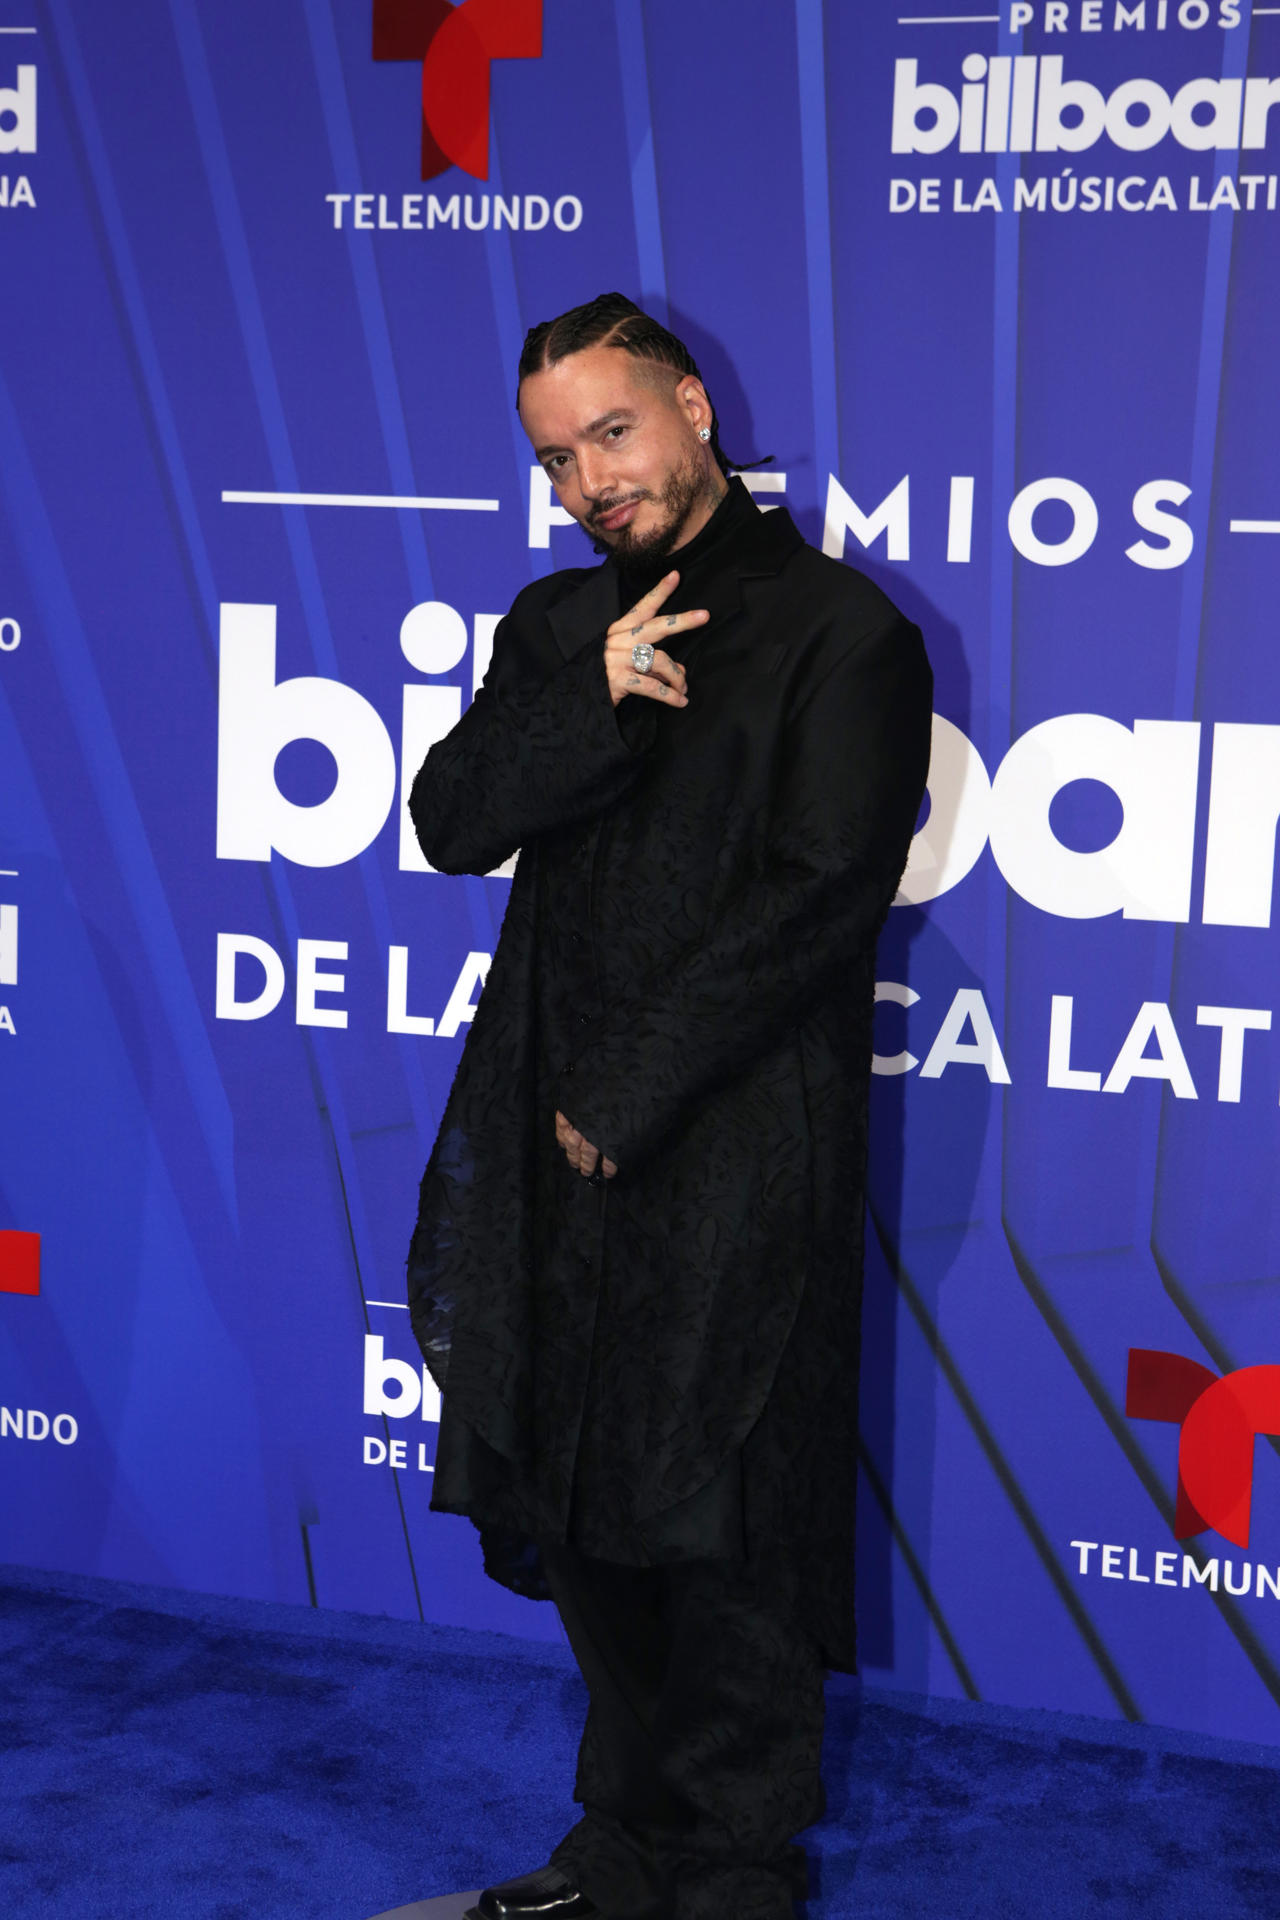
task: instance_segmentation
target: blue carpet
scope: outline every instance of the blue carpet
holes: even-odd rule
[[[356,1920],[415,1899],[477,1885],[540,1861],[574,1816],[569,1786],[584,1697],[567,1651],[503,1636],[183,1594],[0,1568],[0,1915],[97,1920]],[[1280,1916],[1280,1752],[1092,1721],[868,1694],[838,1678],[831,1685],[827,1761],[830,1814],[810,1838],[818,1885],[811,1920],[1050,1920]]]

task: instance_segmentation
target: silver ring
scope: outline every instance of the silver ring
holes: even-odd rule
[[[651,643],[643,642],[637,642],[632,646],[631,657],[633,666],[640,674],[647,674],[650,670],[654,659],[655,649]]]

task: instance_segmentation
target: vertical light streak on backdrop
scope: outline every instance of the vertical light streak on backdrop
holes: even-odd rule
[[[393,494],[414,497],[420,494],[375,255],[353,229],[345,238],[368,360],[368,366]],[[328,0],[303,0],[318,90],[338,191],[349,181],[352,192],[360,190],[362,174]],[[436,598],[423,515],[399,510],[393,514],[403,546],[412,605]],[[413,1037],[398,1036],[396,1045],[419,1140],[428,1142],[434,1135],[435,1119],[423,1075],[421,1046]],[[392,918],[384,886],[372,884],[371,873],[365,887],[375,934],[381,950],[388,950],[393,942]],[[486,910],[484,950],[491,950],[492,933]]]
[[[1018,491],[1018,394],[1021,338],[1020,321],[1021,226],[1017,218],[995,222],[992,301],[992,415],[990,565],[988,655],[989,716],[985,755],[988,767],[997,767],[1012,742],[1017,643],[1016,560],[1002,508]],[[1005,1033],[1008,950],[1008,895],[1002,887],[987,888],[988,917],[983,985],[997,1033]],[[1010,151],[995,157],[996,186],[1006,207],[1013,205],[1015,184],[1021,173],[1021,155]],[[1017,44],[1004,14],[997,32],[999,56],[1012,57]],[[993,1220],[1004,1210],[993,1189],[988,1217]],[[1005,690],[1008,704],[1000,705],[999,690]]]
[[[1017,576],[1019,567],[1028,564],[1015,554],[1002,505],[1015,499],[1023,478],[1019,458],[1018,406],[1021,350],[1021,221],[998,221],[994,240],[992,467],[990,555],[989,719],[986,760],[992,769],[1000,763],[1016,735],[1015,714],[1019,645]],[[1012,1263],[1054,1338],[1089,1388],[1101,1385],[1037,1277],[1013,1229],[1008,1201],[1008,1148],[1012,1130],[1020,1124],[1007,1100],[1002,1109],[999,1164],[993,1167],[991,1218],[998,1216]],[[987,966],[984,983],[997,1032],[1006,1033],[1009,976],[1015,966],[1007,889],[994,885],[987,888]],[[1076,1593],[1054,1554],[1055,1583],[1078,1627],[1089,1622],[1083,1635],[1126,1719],[1144,1718],[1082,1596]],[[996,184],[1003,204],[1011,207],[1022,172],[1022,155],[1011,151],[995,157]],[[997,31],[998,55],[1012,59],[1022,48],[1003,14]],[[996,691],[1003,688],[1007,699],[1001,705]]]
[[[44,632],[57,637],[50,653],[149,967],[150,981],[187,1081],[217,1174],[230,1175],[230,1119],[216,1074],[176,929],[115,732],[85,627],[6,381],[0,372],[0,489],[28,567],[32,597]],[[146,1166],[137,1175],[147,1194],[147,1211],[140,1233],[155,1253],[168,1255],[163,1274],[142,1259],[136,1344],[144,1349],[159,1342],[159,1329],[175,1330],[174,1363],[200,1338],[224,1366],[237,1415],[230,1434],[207,1433],[201,1455],[179,1464],[154,1447],[146,1430],[145,1413],[131,1393],[124,1398],[115,1444],[131,1493],[163,1540],[174,1576],[190,1578],[193,1542],[175,1484],[191,1473],[210,1475],[238,1469],[246,1484],[241,1503],[247,1537],[265,1530],[265,1506],[250,1470],[259,1445],[256,1413],[244,1389],[243,1368],[228,1339],[153,1127],[148,1124]],[[55,1154],[58,1143],[52,1137],[41,1144]]]
[[[166,1018],[231,1220],[236,1212],[232,1151],[232,1120],[181,944],[115,731],[87,634],[9,392],[0,373],[0,480],[13,524],[20,530],[21,546],[30,563],[33,592],[41,600],[45,630],[59,637],[52,656],[84,761],[91,773],[151,972],[151,985]]]
[[[189,0],[170,0],[170,8],[245,350],[276,488],[290,493],[302,490],[255,280],[251,254],[241,214],[199,23]],[[308,508],[280,507],[315,664],[324,677],[339,678],[338,662],[306,516]],[[322,1031],[310,1036],[327,1104],[352,1232],[352,1248],[358,1282],[361,1269],[372,1272],[370,1241],[353,1164],[345,1103],[332,1051]],[[271,861],[272,874],[288,939],[296,943],[300,930],[291,890],[276,858]],[[367,898],[383,890],[375,853],[371,849],[358,858]],[[384,898],[370,913],[376,927],[389,921]]]
[[[177,547],[190,590],[194,630],[201,640],[209,686],[216,689],[218,594],[181,440],[122,207],[72,16],[64,12],[44,43],[54,60],[69,107],[67,122],[75,147],[87,204],[96,212],[103,267],[118,306],[121,340],[132,364],[140,406],[148,422],[156,449],[158,476],[166,492]],[[201,1253],[204,1272],[226,1278],[232,1264],[241,1258],[238,1237],[223,1244],[211,1236],[212,1223],[206,1219]],[[252,1474],[256,1430],[250,1418],[233,1427],[248,1450],[240,1467],[241,1479]],[[219,1171],[228,1194],[231,1231],[234,1235],[240,1213],[231,1164]],[[136,1485],[139,1504],[145,1506],[145,1491],[137,1479],[137,1464],[126,1445],[118,1446],[121,1471]],[[283,923],[269,869],[263,869],[264,885],[277,934]],[[177,1141],[165,1139],[162,1151],[179,1162],[172,1174],[191,1176],[182,1164]],[[149,1439],[142,1439],[143,1458],[152,1452]],[[102,1438],[111,1445],[105,1417]]]
[[[839,392],[831,244],[823,0],[796,0],[797,67],[810,356],[813,409],[814,502],[820,515],[824,511],[828,476],[839,472]]]
[[[624,113],[636,244],[641,283],[640,303],[662,324],[668,324],[668,296],[654,146],[654,129],[649,84],[647,52],[641,0],[615,0],[620,80]]]
[[[171,0],[171,13],[214,210],[275,485],[281,491],[301,491],[249,249],[199,23],[189,0]],[[352,1268],[365,1330],[369,1331],[366,1278],[377,1271],[370,1228],[357,1169],[346,1100],[333,1044],[324,1030],[308,1031],[308,1048],[321,1094],[322,1118],[330,1134],[351,1244]],[[314,659],[323,675],[338,679],[338,663],[304,508],[282,507],[283,521]],[[374,928],[389,926],[389,915],[375,848],[357,857],[360,875]],[[271,860],[270,875],[287,941],[296,949],[301,929],[293,894],[278,857]],[[423,1616],[422,1599],[398,1474],[391,1468],[416,1609]]]
[[[199,528],[198,513],[139,278],[71,16],[47,24],[48,46],[60,62],[74,124],[85,146],[84,179],[94,190],[104,238],[104,251],[122,312],[121,333],[130,345],[162,457],[172,511],[188,552],[200,626],[207,641],[206,663],[213,673],[217,592]],[[221,1078],[206,1035],[199,1004],[137,809],[81,627],[86,667],[72,681],[78,700],[94,702],[82,721],[87,734],[86,758],[97,755],[98,727],[105,722],[101,752],[115,751],[106,791],[117,790],[121,812],[117,833],[128,836],[134,856],[120,843],[122,870],[147,897],[136,904],[140,927],[152,925],[152,961],[156,992],[169,1016],[230,1223],[236,1223],[237,1209],[232,1146],[233,1121]]]
[[[492,222],[483,236],[501,369],[506,375],[506,387],[514,397],[518,365],[527,327],[522,315],[514,261],[514,248],[507,231],[499,234]],[[513,396],[508,408],[514,500],[524,505],[533,458],[531,447],[522,429]],[[555,569],[558,563],[552,547],[536,548],[525,543],[530,578],[541,578]],[[490,127],[490,184],[495,195],[504,193],[497,129]]]
[[[78,1445],[92,1451],[91,1512],[76,1517],[75,1548],[92,1557],[105,1541],[146,1533],[149,1575],[173,1584],[199,1586],[206,1573],[195,1555],[189,1476],[224,1476],[240,1483],[236,1521],[250,1552],[227,1572],[232,1579],[252,1574],[247,1561],[266,1546],[269,1519],[252,1475],[262,1435],[248,1381],[205,1281],[207,1248],[191,1245],[185,1210],[152,1129],[144,1163],[129,1167],[134,1183],[147,1182],[151,1197],[128,1286],[98,1284],[118,1248],[87,1242],[69,1206],[65,1224],[39,1212],[34,1164],[49,1157],[54,1143],[46,1123],[52,1097],[39,1112],[24,1111],[24,1143],[0,1163],[0,1221],[41,1231],[47,1271],[36,1310],[54,1323],[47,1350],[35,1357],[23,1343],[21,1325],[0,1317],[0,1400],[12,1400],[14,1383],[22,1380],[32,1401],[54,1393],[77,1404]],[[227,1426],[177,1463],[156,1446],[139,1377],[157,1348],[172,1369],[200,1357],[221,1371]],[[0,683],[0,764],[5,774],[6,825],[18,824],[23,837],[23,878],[35,879],[42,867],[64,888],[66,859],[14,712]],[[70,1023],[78,1039],[89,1029],[102,1046],[93,1063],[95,1084],[137,1094],[140,1068],[102,984]],[[44,954],[40,990],[45,1009],[56,1007],[69,979],[91,971],[95,955],[87,927],[73,909],[58,924],[57,952]],[[92,1170],[74,1183],[108,1217],[105,1189],[129,1161],[110,1138],[97,1141]],[[96,1119],[78,1087],[84,1117],[78,1129],[61,1128],[53,1184],[73,1168]],[[66,1271],[69,1261],[106,1255],[88,1287]],[[118,1347],[122,1323],[128,1325],[129,1347]],[[8,1492],[19,1474],[7,1465]]]
[[[97,196],[109,253],[108,267],[116,280],[145,400],[162,455],[184,553],[195,588],[197,626],[206,639],[206,662],[213,685],[217,681],[216,638],[218,592],[173,414],[107,152],[101,134],[74,26],[69,15],[59,25],[68,86],[75,109],[75,120],[87,147],[87,176]],[[262,876],[278,926],[294,942],[300,927],[283,867],[278,862],[263,865]],[[318,1080],[323,1076],[315,1058],[315,1030],[303,1029],[302,1039],[312,1056]],[[233,1220],[236,1208],[233,1170],[228,1162],[226,1172]]]
[[[365,236],[351,228],[345,237],[392,487],[397,494],[416,496],[419,491],[376,257]],[[337,182],[350,181],[354,192],[363,180],[329,0],[304,0],[319,95]],[[414,512],[395,513],[404,546],[413,604],[436,598],[423,518]],[[436,1121],[429,1102],[423,1072],[421,1043],[414,1037],[400,1036],[397,1040],[419,1140],[425,1154],[434,1138]],[[464,884],[476,950],[493,953],[496,931],[483,878],[468,876]],[[376,936],[384,952],[393,941],[391,918],[385,889],[371,883],[366,887]],[[399,792],[392,808],[399,819]],[[370,865],[375,857],[370,853],[362,864]]]
[[[419,485],[394,358],[376,254],[353,227],[347,228],[345,246],[366,349],[369,376],[386,456],[391,493],[418,497],[425,489]],[[328,0],[303,0],[317,91],[338,191],[361,192],[364,179]],[[423,517],[415,513],[401,511],[393,516],[404,548],[409,586],[416,602],[436,597]]]
[[[1174,717],[1180,720],[1201,719],[1201,664],[1210,578],[1210,547],[1216,536],[1217,458],[1224,355],[1236,221],[1235,211],[1222,207],[1208,223],[1203,307],[1194,409],[1190,476],[1191,500],[1201,504],[1204,530],[1183,570],[1180,614],[1176,645]],[[1222,1372],[1236,1365],[1219,1329],[1213,1328],[1178,1282],[1172,1252],[1160,1244],[1161,1164],[1166,1116],[1171,1096],[1166,1089],[1157,1114],[1146,1116],[1143,1172],[1149,1176],[1139,1191],[1139,1205],[1146,1204],[1139,1230],[1147,1237],[1164,1285],[1196,1337],[1201,1340]],[[1178,1003],[1188,929],[1161,927],[1152,996]],[[1224,37],[1222,80],[1243,83],[1249,67],[1252,35],[1252,0],[1242,0],[1240,29]],[[1239,152],[1232,148],[1214,153],[1214,184],[1227,177],[1235,184],[1239,171]],[[1193,877],[1193,903],[1204,875],[1199,870]],[[1203,780],[1199,816],[1205,812]]]
[[[1209,222],[1189,480],[1192,501],[1201,502],[1204,531],[1183,570],[1175,660],[1174,717],[1180,720],[1203,719],[1200,695],[1203,651],[1210,596],[1212,546],[1218,536],[1218,451],[1225,344],[1237,223],[1235,210],[1224,206]],[[1178,1275],[1175,1248],[1162,1242],[1161,1217],[1169,1198],[1164,1189],[1163,1165],[1173,1097],[1166,1087],[1157,1110],[1144,1114],[1144,1181],[1137,1198],[1147,1206],[1138,1227],[1148,1235],[1151,1254],[1167,1294],[1220,1372],[1232,1371],[1240,1362],[1223,1330],[1212,1323]],[[1218,1612],[1273,1701],[1280,1706],[1280,1668],[1246,1614],[1226,1592],[1212,1594]],[[1171,1006],[1180,1006],[1179,984],[1186,969],[1187,943],[1197,938],[1197,929],[1162,925],[1158,932],[1153,999],[1166,995]],[[1250,64],[1253,0],[1243,0],[1240,29],[1225,37],[1221,79],[1243,83]],[[1239,152],[1231,148],[1214,154],[1214,187],[1225,177],[1235,185],[1239,174]],[[1187,1545],[1200,1563],[1209,1557],[1198,1540]],[[1203,782],[1198,816],[1203,820],[1206,808]],[[1193,875],[1193,903],[1203,873]]]
[[[1017,219],[996,222],[993,266],[991,508],[989,559],[988,684],[991,691],[985,757],[988,767],[997,766],[1013,741],[1013,693],[1017,643],[1016,559],[1001,506],[1015,497],[1019,485],[1018,414],[1021,225]],[[1003,887],[988,887],[984,985],[997,1033],[1006,1033],[1007,973],[1010,965],[1008,899]],[[1022,175],[1021,155],[1009,151],[995,158],[996,187],[1005,206],[1013,205],[1015,185]],[[1003,1107],[997,1195],[989,1217],[999,1216],[1006,1235],[1004,1131],[1009,1124],[1009,1107]],[[997,33],[999,56],[1013,57],[1018,46],[1003,15]],[[1006,704],[999,704],[998,690],[1005,690]]]
[[[813,404],[815,445],[819,448],[815,479],[819,516],[824,513],[827,476],[841,474],[846,457],[858,471],[859,457],[880,452],[877,441],[846,421],[840,377],[840,335],[835,288],[828,129],[828,76],[831,70],[820,3],[797,0],[797,34]],[[918,1260],[907,1256],[902,1239],[911,1222],[887,1219],[872,1199],[871,1224],[894,1285],[949,1393],[1017,1521],[1068,1603],[1071,1596],[1028,1499],[940,1322],[939,1305],[938,1247],[921,1242]],[[941,1590],[926,1568],[927,1551],[918,1551],[901,1509],[901,1498],[893,1484],[896,1448],[882,1473],[864,1436],[860,1453],[871,1491],[884,1512],[901,1558],[963,1691],[973,1699],[981,1696],[980,1678],[949,1617]],[[932,1535],[932,1516],[926,1512],[914,1516],[923,1533]],[[1117,1695],[1122,1710],[1127,1710],[1128,1697],[1121,1682]],[[988,1230],[980,1221],[966,1237],[975,1238]],[[1011,324],[1016,342],[1017,310],[1015,289]],[[858,565],[856,550],[845,556]]]
[[[991,503],[987,649],[988,721],[985,738],[987,766],[997,768],[1014,740],[1019,643],[1017,576],[1019,566],[1028,564],[1015,554],[1003,506],[1014,499],[1022,482],[1019,455],[1019,391],[1022,347],[1021,268],[1022,226],[1017,218],[996,221],[993,246]],[[1059,1552],[1034,1518],[1031,1504],[1019,1488],[1015,1504],[1058,1598],[1088,1650],[1122,1714],[1131,1721],[1144,1718],[1130,1684],[1064,1566]],[[1006,1096],[994,1126],[989,1151],[983,1155],[981,1225],[976,1232],[985,1237],[998,1219],[1013,1270],[1026,1283],[1027,1265],[1011,1229],[1006,1192],[1008,1132],[1019,1123]],[[983,991],[998,1035],[1007,1033],[1008,985],[1013,960],[1008,891],[991,884],[985,889],[986,927]],[[1004,207],[1014,206],[1016,184],[1022,176],[1022,155],[1011,151],[994,156],[996,186]],[[997,28],[997,55],[1011,60],[1021,48],[1004,13]],[[1054,1317],[1045,1320],[1061,1345]],[[1031,1295],[1043,1309],[1043,1296]]]
[[[797,48],[814,425],[816,506],[823,514],[828,476],[842,472],[838,330],[833,272],[827,125],[827,65],[822,0],[797,0]],[[905,1302],[994,1475],[1096,1657],[1099,1650],[1044,1533],[961,1368],[944,1339],[937,1320],[884,1220],[874,1221],[884,1255]],[[887,1486],[865,1446],[862,1455],[870,1486],[884,1508],[898,1549],[964,1693],[976,1699],[981,1691]],[[1130,1695],[1102,1649],[1101,1666],[1122,1711],[1133,1718]],[[1011,321],[1016,340],[1016,287]]]

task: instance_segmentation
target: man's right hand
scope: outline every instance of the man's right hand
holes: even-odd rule
[[[661,641],[669,644],[674,634],[705,624],[710,615],[705,608],[661,616],[658,611],[678,585],[680,574],[673,570],[607,629],[605,645],[605,663],[612,701],[615,707],[629,694],[661,699],[680,707],[688,704],[685,668],[664,651]],[[655,648],[652,662],[646,673],[639,672],[632,659],[632,647],[639,642],[648,642]]]

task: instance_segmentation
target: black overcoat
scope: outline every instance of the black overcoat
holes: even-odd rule
[[[445,1398],[434,1504],[511,1535],[563,1539],[625,1563],[739,1549],[807,1620],[835,1665],[852,1664],[852,1540],[863,1204],[875,941],[903,868],[928,769],[932,680],[919,633],[864,575],[807,547],[785,509],[762,514],[735,480],[709,549],[685,569],[669,608],[708,607],[709,624],[677,638],[691,696],[685,709],[631,696],[613,707],[603,664],[603,634],[620,611],[618,566],[561,571],[524,589],[496,631],[491,667],[468,712],[425,759],[409,807],[426,857],[441,872],[483,874],[521,848],[500,938],[425,1174],[408,1267],[413,1327]],[[602,1187],[571,1170],[553,1137],[557,1107],[620,1168]]]

